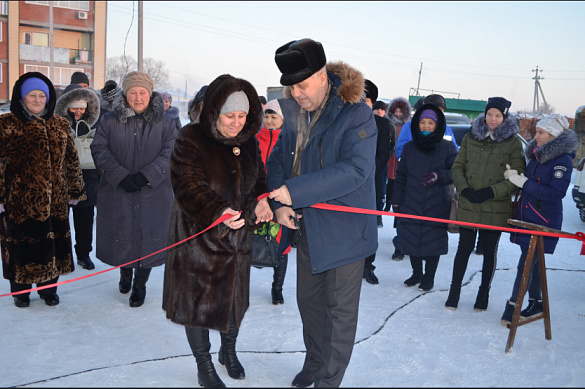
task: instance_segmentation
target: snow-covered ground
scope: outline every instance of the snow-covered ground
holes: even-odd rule
[[[520,250],[508,240],[509,235],[504,233],[500,242],[497,270],[492,284],[489,308],[484,312],[474,312],[473,307],[480,280],[481,257],[472,253],[458,309],[454,312],[445,308],[458,235],[450,235],[449,253],[441,258],[433,290],[426,293],[402,285],[411,272],[409,261],[392,261],[393,216],[383,216],[385,228],[379,229],[379,248],[376,262],[379,285],[363,283],[356,341],[351,361],[341,386],[348,387],[552,387],[585,385],[585,256],[580,256],[581,243],[571,239],[562,239],[555,254],[546,258],[552,329],[552,341],[545,340],[543,319],[519,327],[512,352],[504,353],[509,331],[499,323],[506,299],[510,296]],[[147,285],[146,303],[140,308],[129,308],[128,296],[118,293],[119,270],[111,271],[60,286],[58,291],[61,301],[59,306],[49,307],[33,291],[30,308],[14,307],[12,296],[0,298],[0,386],[81,387],[197,387],[196,366],[182,327],[167,320],[161,307],[163,267],[155,268]],[[302,366],[304,355],[300,319],[295,298],[296,268],[293,248],[284,289],[285,305],[272,306],[270,295],[272,269],[252,269],[250,307],[243,322],[237,344],[238,356],[246,370],[246,379],[239,381],[229,378],[224,367],[217,362],[220,334],[211,330],[212,356],[218,373],[228,387],[287,387]],[[569,192],[564,201],[565,211],[564,232],[585,231]],[[111,268],[98,261],[91,253],[97,268],[91,272],[78,268],[71,274],[61,277],[60,281],[77,278]],[[0,294],[9,293],[9,281],[1,280]]]

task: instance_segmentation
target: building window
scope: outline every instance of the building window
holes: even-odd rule
[[[39,46],[45,46],[45,47],[49,46],[49,34],[45,33],[29,32],[24,32],[24,44]]]
[[[3,83],[3,63],[0,63],[0,83]]]
[[[68,68],[54,67],[54,79],[51,80],[55,86],[62,85],[69,85],[71,78],[71,74],[78,71],[83,72],[85,71],[81,68]],[[49,67],[47,66],[28,65],[24,65],[24,72],[39,72],[51,79],[49,75]]]
[[[53,7],[72,9],[78,10],[89,11],[89,1],[53,1]],[[49,6],[49,1],[26,1],[26,3],[32,4]]]
[[[0,1],[0,15],[8,15],[8,1]]]
[[[3,40],[3,22],[0,22],[0,42],[4,41]]]

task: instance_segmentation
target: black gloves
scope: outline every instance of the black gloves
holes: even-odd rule
[[[133,174],[133,180],[136,185],[140,188],[148,184],[148,180],[146,178],[141,172]]]
[[[135,176],[132,174],[128,174],[119,184],[119,186],[127,192],[130,193],[141,190],[141,187],[137,185],[133,178]]]
[[[471,203],[475,203],[477,204],[494,198],[493,190],[489,187],[483,188],[476,191],[468,187],[464,189],[461,193],[461,195],[468,199]]]

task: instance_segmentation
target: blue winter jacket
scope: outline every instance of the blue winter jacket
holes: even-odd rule
[[[301,158],[301,171],[299,176],[291,178],[292,169],[296,147],[297,125],[300,107],[293,98],[278,99],[285,119],[277,142],[267,162],[268,187],[270,191],[286,185],[291,195],[293,210],[302,209],[312,268],[314,274],[361,260],[375,253],[378,245],[376,216],[309,208],[314,204],[323,203],[376,210],[374,181],[377,129],[372,110],[362,101],[363,91],[363,77],[360,72],[340,62],[327,64],[328,78],[332,84],[331,97],[320,117],[314,125]],[[280,247],[281,251],[291,243],[294,232],[284,227]],[[274,210],[283,205],[273,201]]]
[[[573,130],[565,130],[557,137],[538,148],[534,139],[527,144],[525,154],[529,160],[526,170],[526,175],[528,179],[524,184],[514,219],[559,230],[562,228],[563,214],[562,200],[565,196],[571,181],[575,151],[579,143],[577,136]],[[521,233],[510,233],[510,241],[524,247],[528,247],[532,235]],[[551,237],[543,237],[545,254],[553,254],[559,238]]]

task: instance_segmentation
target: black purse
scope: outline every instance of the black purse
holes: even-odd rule
[[[279,244],[270,234],[264,235],[260,235],[252,233],[251,242],[251,265],[258,268],[270,267],[277,268],[279,263],[277,255]]]

